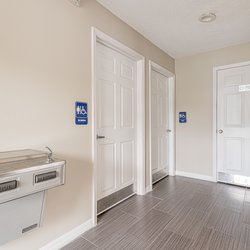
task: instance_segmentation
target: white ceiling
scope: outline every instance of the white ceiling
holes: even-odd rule
[[[147,38],[174,58],[178,58],[217,49],[250,41],[250,0],[96,0],[113,13]],[[205,12],[214,12],[217,16],[215,22],[207,24],[198,22],[199,16]]]

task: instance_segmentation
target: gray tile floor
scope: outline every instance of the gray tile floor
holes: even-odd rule
[[[112,249],[116,250],[125,249],[137,250],[138,249],[146,250],[153,249],[208,249],[217,250],[240,249],[250,250],[250,193],[249,189],[217,183],[213,183],[180,177],[167,177],[155,185],[152,192],[144,196],[134,196],[105,213],[99,217],[99,221],[97,226],[87,232],[70,244],[63,248],[63,250],[100,249]]]

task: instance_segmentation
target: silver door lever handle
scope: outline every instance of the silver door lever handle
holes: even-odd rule
[[[104,136],[99,136],[98,133],[96,137],[97,141],[99,139],[104,139],[106,137]]]
[[[169,129],[167,129],[167,133],[168,131],[169,133],[173,131]]]

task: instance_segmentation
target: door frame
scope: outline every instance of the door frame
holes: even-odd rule
[[[152,83],[151,79],[152,73],[151,75],[152,70],[154,70],[165,76],[170,79],[169,80],[169,129],[173,132],[169,133],[169,175],[174,176],[175,176],[175,74],[169,71],[163,67],[154,62],[150,60],[149,61],[149,165],[150,173],[149,175],[150,179],[149,186],[146,191],[151,191],[153,186],[152,181],[152,166],[151,162],[152,158],[152,151],[151,130],[151,120],[152,116],[151,103],[151,87]]]
[[[145,194],[145,57],[109,36],[103,32],[92,26],[92,158],[93,162],[92,199],[92,220],[94,225],[98,224],[97,223],[97,156],[97,142],[96,138],[97,130],[97,94],[96,71],[96,63],[97,59],[96,46],[98,42],[130,58],[136,62],[137,66],[137,92],[136,104],[137,110],[136,131],[136,148],[137,154],[135,166],[135,174],[136,192],[139,196]]]
[[[243,62],[225,65],[221,66],[213,67],[213,136],[213,141],[212,145],[213,149],[213,174],[212,178],[214,182],[215,182],[219,181],[217,179],[217,114],[218,86],[217,79],[218,71],[222,70],[227,69],[245,66],[250,65],[250,61],[245,61],[247,62]]]

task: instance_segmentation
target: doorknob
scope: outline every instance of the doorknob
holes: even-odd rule
[[[221,128],[219,131],[218,129],[218,133],[221,134],[224,132]]]
[[[99,139],[104,139],[106,137],[104,136],[99,136],[98,133],[96,137],[97,141]]]
[[[173,131],[169,129],[167,129],[167,133],[168,131],[169,133]]]

